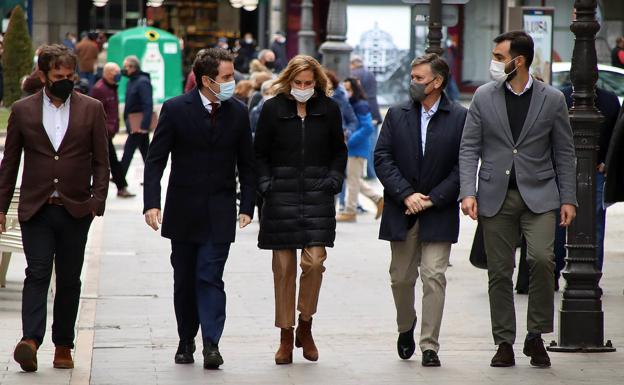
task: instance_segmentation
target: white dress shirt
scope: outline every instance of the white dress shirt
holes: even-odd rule
[[[508,90],[517,96],[519,96],[523,94],[528,90],[530,89],[533,83],[533,77],[530,75],[529,75],[527,83],[526,83],[524,88],[520,93],[516,93],[508,81],[505,82],[505,84]]]
[[[437,111],[441,98],[440,96],[432,107],[427,111],[421,103],[421,133],[422,153],[424,156],[425,152],[426,144],[427,131],[428,125],[431,119]]]
[[[43,95],[43,106],[42,123],[50,141],[55,151],[58,151],[59,148],[67,131],[70,111],[70,102],[71,96],[59,107],[55,106],[44,90]],[[51,196],[55,198],[59,196],[58,192],[55,190]]]
[[[211,102],[208,98],[203,95],[203,93],[198,90],[201,100],[203,105],[209,113],[212,113],[212,107],[211,103],[217,103],[220,107],[221,102],[219,101],[215,102]]]

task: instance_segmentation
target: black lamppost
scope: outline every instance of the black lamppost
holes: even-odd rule
[[[327,39],[320,47],[320,51],[323,55],[323,65],[327,68],[336,72],[338,78],[342,80],[346,78],[350,75],[350,54],[352,51],[352,47],[346,43],[347,23],[347,0],[331,0],[328,13],[327,32]]]
[[[597,268],[596,257],[595,183],[597,138],[603,117],[595,106],[595,87],[598,76],[595,37],[600,27],[596,19],[597,0],[574,0],[575,16],[570,28],[575,36],[575,42],[570,73],[573,87],[573,105],[570,111],[570,119],[574,135],[575,148],[577,157],[577,197],[579,205],[576,218],[567,230],[567,246],[568,252],[565,269],[562,274],[566,281],[559,316],[559,340],[557,345],[554,341],[548,349],[552,351],[565,352],[604,352],[615,351],[609,340],[604,345],[604,318],[601,299],[602,291],[598,285],[602,274]]]
[[[428,48],[424,51],[427,53],[434,53],[440,55],[442,54],[443,50],[441,46],[442,34],[442,0],[430,0],[429,22],[427,39],[428,41]]]
[[[299,41],[299,54],[303,54],[312,56],[316,55],[315,40],[316,33],[313,29],[313,0],[303,0],[301,6],[301,28],[298,34]]]

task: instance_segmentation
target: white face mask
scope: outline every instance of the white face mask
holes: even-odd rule
[[[291,94],[298,102],[303,103],[307,102],[312,96],[314,93],[314,87],[307,88],[302,90],[297,88],[291,87]]]
[[[499,81],[505,81],[510,74],[514,72],[517,68],[517,65],[511,73],[506,73],[505,70],[506,65],[512,62],[515,58],[506,63],[493,60],[491,60],[490,67],[489,72],[490,70],[490,76],[492,80]]]
[[[219,83],[212,79],[208,78],[220,86],[220,92],[216,93],[209,87],[207,87],[209,91],[215,95],[220,101],[225,101],[229,99],[233,96],[235,89],[235,80],[229,81],[230,82]]]

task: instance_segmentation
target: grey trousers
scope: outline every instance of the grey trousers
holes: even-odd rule
[[[480,217],[484,232],[484,241],[488,262],[489,292],[492,331],[495,344],[505,342],[514,344],[516,336],[516,325],[512,279],[515,263],[515,251],[522,233],[527,240],[527,261],[529,265],[530,275],[527,321],[528,332],[537,333],[549,333],[553,331],[554,304],[554,235],[556,215],[553,211],[537,214],[530,211],[517,190],[510,189],[500,210],[494,217]]]

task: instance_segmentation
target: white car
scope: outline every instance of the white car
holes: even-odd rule
[[[602,64],[598,64],[598,80],[596,85],[601,88],[614,92],[618,97],[621,105],[624,98],[624,69]],[[571,85],[570,74],[571,62],[554,62],[552,65],[552,85],[555,87],[560,89]]]

